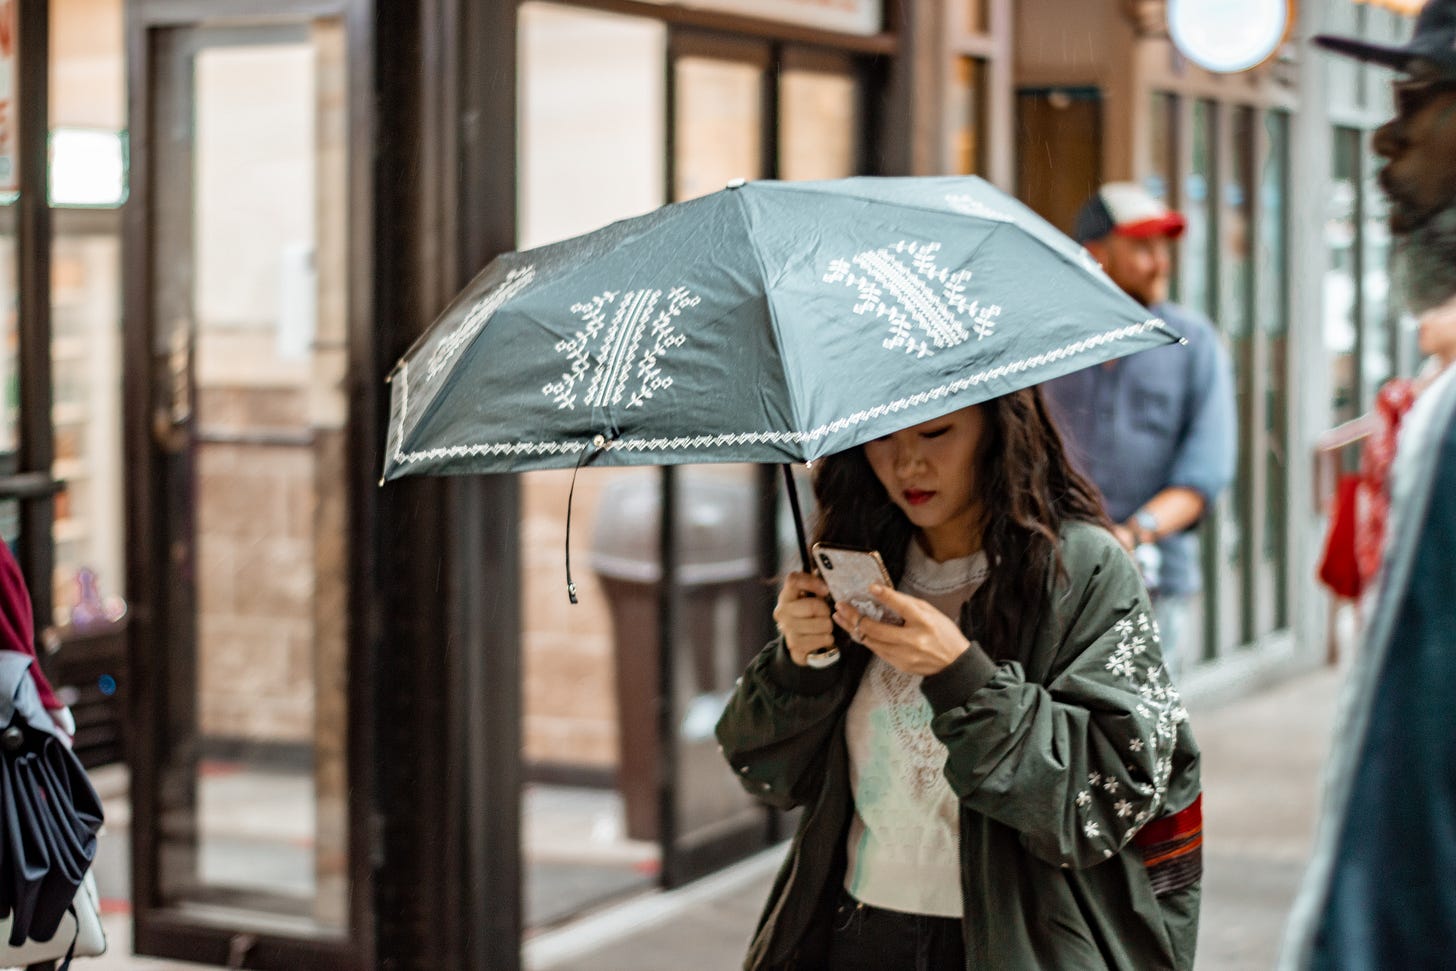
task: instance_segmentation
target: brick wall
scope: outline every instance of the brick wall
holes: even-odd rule
[[[210,441],[198,449],[197,529],[198,617],[200,644],[198,682],[200,727],[205,735],[273,741],[310,741],[313,732],[314,542],[313,454],[309,447]],[[220,412],[257,404],[259,414],[275,414],[302,402],[299,392],[230,389],[210,392]]]
[[[636,469],[588,469],[577,477],[572,517],[573,574],[581,601],[573,607],[567,599],[564,571],[565,515],[571,470],[529,473],[522,478],[522,526],[524,694],[525,755],[528,761],[611,768],[617,764],[617,709],[615,697],[614,651],[609,603],[590,566],[592,536],[602,491],[613,479],[628,476],[653,481],[653,471]]]

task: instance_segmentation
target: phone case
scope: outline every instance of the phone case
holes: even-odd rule
[[[817,544],[812,549],[820,575],[829,587],[831,595],[835,601],[850,604],[866,617],[887,623],[902,624],[903,619],[871,597],[868,587],[877,583],[889,588],[893,585],[878,553]]]

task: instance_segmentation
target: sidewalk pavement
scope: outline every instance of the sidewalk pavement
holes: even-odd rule
[[[1321,770],[1333,728],[1335,702],[1344,672],[1326,669],[1297,677],[1250,697],[1208,708],[1190,705],[1193,730],[1203,752],[1205,831],[1205,875],[1198,967],[1212,971],[1266,971],[1275,964],[1286,919],[1311,849]],[[530,971],[684,971],[736,971],[784,850],[781,846],[716,876],[677,891],[639,898],[527,942],[526,957]]]
[[[1195,734],[1202,749],[1205,798],[1205,883],[1198,967],[1212,971],[1265,971],[1274,964],[1286,918],[1311,847],[1321,769],[1333,728],[1335,701],[1344,672],[1326,669],[1302,675],[1253,696],[1213,706],[1189,705]],[[675,892],[649,892],[535,937],[525,945],[525,965],[533,971],[733,971],[739,967],[743,952],[784,850],[781,846]],[[103,887],[108,906],[104,919],[110,943],[108,955],[76,964],[78,971],[194,971],[202,966],[130,956],[130,914],[123,902]]]

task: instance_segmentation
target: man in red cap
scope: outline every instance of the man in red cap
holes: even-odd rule
[[[1171,242],[1185,230],[1185,219],[1133,182],[1105,184],[1078,212],[1074,234],[1118,286],[1172,326],[1187,342],[1141,353],[1056,379],[1042,386],[1077,461],[1102,492],[1117,537],[1138,559],[1154,602],[1167,670],[1176,678],[1186,652],[1181,645],[1194,598],[1203,586],[1195,526],[1234,477],[1236,424],[1231,367],[1225,349],[1211,322],[1198,313],[1167,301]]]
[[[1456,548],[1456,371],[1449,367],[1417,398],[1403,421],[1391,473],[1392,493],[1386,548],[1361,650],[1356,657],[1327,771],[1326,802],[1310,867],[1291,924],[1282,968],[1300,971],[1374,971],[1452,967],[1456,959],[1456,748],[1451,701],[1456,691],[1456,597],[1452,579]],[[1423,321],[1423,342],[1439,354],[1444,314],[1456,308],[1456,0],[1430,0],[1419,16],[1411,42],[1397,48],[1330,36],[1315,39],[1329,49],[1394,68],[1403,75],[1394,82],[1396,116],[1378,130],[1373,147],[1388,161],[1379,179],[1390,199],[1390,224],[1404,268],[1406,300]]]

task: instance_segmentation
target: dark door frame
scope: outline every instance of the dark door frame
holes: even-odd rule
[[[0,499],[13,499],[19,503],[20,535],[16,556],[30,591],[37,633],[53,623],[54,495],[62,486],[51,477],[54,454],[51,364],[51,258],[52,220],[48,189],[49,79],[49,1],[16,4],[18,98],[14,98],[18,198],[12,203],[16,244],[17,317],[16,322],[19,418],[14,472],[0,476]]]
[[[350,903],[349,931],[342,938],[294,936],[262,926],[200,919],[168,905],[162,894],[159,841],[151,823],[159,818],[160,765],[172,716],[165,704],[176,658],[168,650],[168,623],[178,606],[165,580],[181,513],[168,508],[166,483],[187,475],[186,456],[169,455],[154,438],[154,417],[171,403],[160,398],[167,349],[155,343],[152,322],[160,270],[151,248],[158,206],[176,202],[176,185],[156,185],[155,110],[158,32],[172,28],[246,27],[262,23],[297,24],[325,16],[342,20],[347,37],[350,134],[350,256],[349,337],[355,356],[371,346],[371,319],[357,278],[367,279],[367,232],[372,159],[368,139],[373,113],[368,8],[362,0],[134,0],[125,9],[132,184],[123,222],[124,441],[126,446],[127,575],[132,607],[128,637],[131,695],[132,781],[132,891],[134,907],[134,949],[138,953],[245,968],[366,969],[374,966],[375,914],[371,904],[373,808],[367,798],[353,797],[348,808]],[[348,773],[354,793],[372,792],[371,678],[362,616],[370,594],[368,556],[355,556],[351,563],[348,643]],[[361,445],[373,433],[358,393],[364,382],[356,377],[350,385],[350,468],[360,469]],[[351,502],[351,543],[360,545],[357,502]],[[363,475],[349,485],[353,497],[363,492]]]

